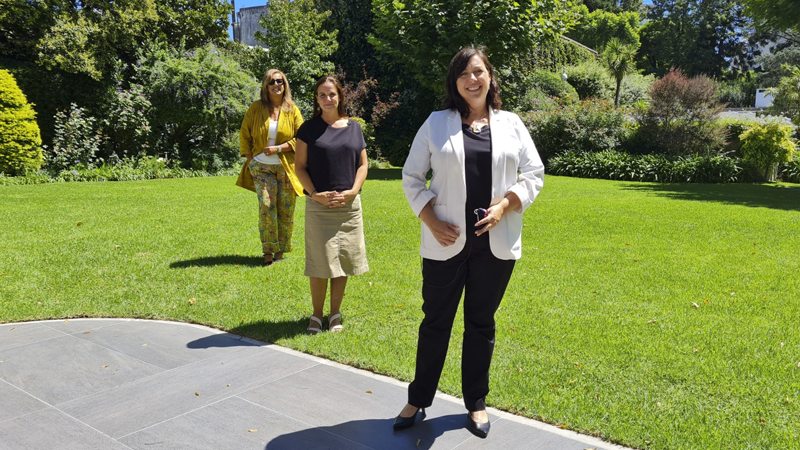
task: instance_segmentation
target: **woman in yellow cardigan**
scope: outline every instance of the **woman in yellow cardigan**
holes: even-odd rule
[[[294,161],[295,135],[303,121],[302,115],[292,99],[288,82],[284,74],[276,69],[269,69],[262,80],[260,99],[251,104],[243,120],[240,132],[240,154],[247,158],[236,184],[256,192],[259,203],[259,229],[265,265],[269,265],[282,259],[285,252],[292,251],[293,216],[296,196],[303,196],[302,186],[295,175]]]

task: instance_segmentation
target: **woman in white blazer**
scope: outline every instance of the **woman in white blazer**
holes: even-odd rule
[[[454,317],[463,292],[464,296],[464,330],[462,353],[462,388],[467,414],[467,428],[476,435],[485,439],[490,427],[485,402],[489,389],[489,370],[494,346],[495,328],[494,316],[510,279],[515,262],[521,255],[522,214],[531,204],[543,187],[544,167],[526,128],[517,115],[500,110],[501,102],[493,69],[482,49],[469,47],[462,50],[451,60],[445,86],[444,110],[432,113],[417,133],[404,166],[402,186],[412,210],[422,221],[421,247],[423,284],[422,290],[424,318],[419,329],[415,378],[409,387],[408,403],[394,421],[394,430],[412,427],[419,412],[425,417],[424,409],[432,404],[445,359]],[[430,169],[433,174],[428,186],[426,176]]]

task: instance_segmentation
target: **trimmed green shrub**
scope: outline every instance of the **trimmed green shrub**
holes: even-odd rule
[[[99,161],[95,158],[101,143],[101,136],[96,126],[96,118],[86,115],[85,110],[72,103],[69,111],[60,110],[55,115],[55,133],[52,148],[45,147],[46,167],[49,172],[55,173],[72,168],[73,166],[82,165],[86,167],[94,167]]]
[[[723,156],[714,156],[672,157],[657,154],[645,155],[633,155],[612,150],[594,153],[569,152],[551,159],[548,168],[549,173],[557,175],[627,181],[658,182],[717,183],[727,183],[749,181],[747,173],[742,167],[740,159]]]
[[[526,81],[530,89],[535,89],[543,92],[547,95],[570,101],[574,101],[578,100],[578,95],[574,87],[562,80],[560,75],[552,72],[541,70],[536,70],[528,77]]]
[[[795,144],[792,140],[793,126],[774,120],[769,122],[755,124],[740,134],[742,159],[745,163],[754,166],[767,181],[774,181],[777,176],[778,164],[790,162],[795,149]]]
[[[0,173],[11,175],[22,174],[30,170],[36,170],[41,166],[43,161],[39,128],[35,120],[36,114],[23,93],[19,88],[13,75],[8,70],[0,70]]]
[[[739,136],[747,129],[758,123],[758,120],[754,118],[750,119],[735,117],[733,118],[724,118],[719,120],[718,122],[726,131],[726,135],[724,147],[724,151],[727,153],[732,153],[741,156],[739,152],[742,144]]]
[[[529,112],[521,115],[537,147],[538,152],[546,163],[552,157],[565,152],[593,153],[616,149],[624,145],[635,124],[626,119],[624,111],[614,108],[614,104],[607,100],[583,101],[572,104],[566,104],[552,110]]]
[[[573,86],[581,99],[595,98],[602,99],[612,99],[614,94],[615,87],[614,82],[606,69],[596,61],[592,60],[575,66],[566,67],[566,72],[568,76],[568,83]]]

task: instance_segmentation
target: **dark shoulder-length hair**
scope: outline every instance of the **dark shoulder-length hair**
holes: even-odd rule
[[[322,111],[319,105],[317,96],[319,87],[327,82],[331,82],[335,87],[337,92],[337,96],[339,100],[338,105],[338,113],[340,117],[346,117],[344,103],[344,96],[343,89],[340,83],[334,76],[328,75],[318,78],[313,91],[314,95],[313,106],[313,110],[312,119],[322,115]]]
[[[458,111],[462,117],[468,117],[470,110],[469,105],[459,93],[457,87],[457,81],[462,72],[465,70],[471,58],[476,55],[482,60],[488,71],[490,79],[489,89],[487,93],[487,106],[494,110],[499,110],[502,104],[498,85],[493,68],[482,48],[470,46],[462,49],[454,56],[450,63],[445,84],[445,99],[442,105],[443,109],[450,109]]]
[[[295,104],[292,99],[291,91],[287,78],[283,72],[277,69],[270,69],[265,74],[262,80],[260,95],[260,99],[263,105],[271,108],[272,106],[269,98],[268,85],[269,82],[275,74],[280,74],[284,82],[284,91],[281,108],[284,112],[291,113]]]

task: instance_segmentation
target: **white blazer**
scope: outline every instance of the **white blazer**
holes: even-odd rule
[[[408,201],[417,218],[425,206],[434,198],[432,206],[437,218],[458,226],[460,235],[454,244],[446,247],[440,245],[428,228],[422,223],[420,255],[427,259],[446,260],[456,255],[465,247],[467,226],[465,222],[466,190],[464,159],[464,145],[461,116],[457,111],[445,110],[432,113],[418,131],[402,171],[402,185]],[[506,211],[497,226],[489,230],[491,251],[497,258],[505,260],[519,259],[521,255],[522,214],[532,203],[543,187],[544,166],[527,129],[515,113],[491,110],[490,115],[492,153],[492,205],[500,202],[509,191],[515,193],[523,205],[515,211]],[[432,168],[432,177],[427,187],[426,175]]]

